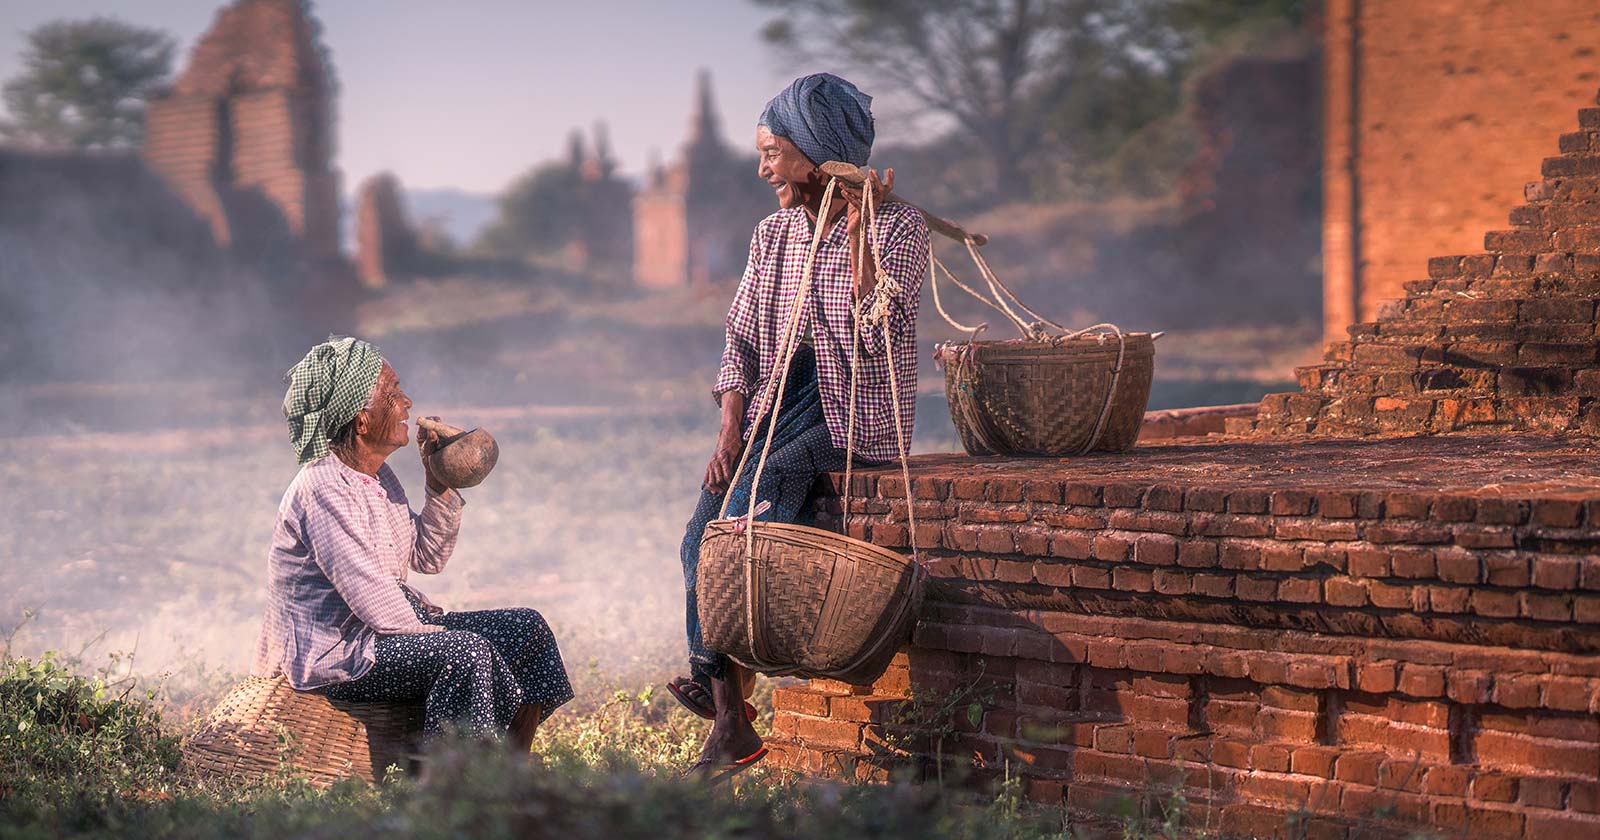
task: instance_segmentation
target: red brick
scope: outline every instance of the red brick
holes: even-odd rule
[[[862,726],[858,724],[845,721],[805,717],[796,719],[796,735],[803,742],[856,750],[860,745]]]
[[[1064,504],[1091,507],[1099,507],[1103,505],[1102,494],[1102,488],[1098,486],[1075,483],[1068,483],[1063,488]]]
[[[1133,739],[1133,746],[1135,754],[1149,758],[1165,759],[1172,757],[1172,733],[1158,730],[1140,730],[1135,731]]]
[[[1219,548],[1219,564],[1221,568],[1238,570],[1249,569],[1256,569],[1260,567],[1260,548],[1254,544],[1231,540],[1227,540],[1222,542]]]
[[[1546,679],[1541,697],[1542,705],[1546,708],[1561,711],[1585,712],[1590,710],[1600,690],[1596,681],[1577,677],[1553,676]]]
[[[1235,578],[1235,589],[1236,595],[1240,600],[1256,602],[1268,602],[1276,600],[1277,594],[1278,582],[1269,578],[1260,578],[1247,575],[1240,575]]]
[[[1434,697],[1443,696],[1445,689],[1444,669],[1440,667],[1406,664],[1401,667],[1398,688],[1401,692],[1414,697]]]
[[[1389,662],[1376,662],[1361,665],[1357,670],[1357,685],[1361,691],[1380,694],[1394,691],[1398,684],[1399,663]]]
[[[1334,777],[1338,780],[1368,786],[1376,786],[1378,778],[1378,771],[1385,758],[1383,754],[1358,752],[1346,752],[1336,757]]]
[[[1427,768],[1420,791],[1429,795],[1464,798],[1467,794],[1468,785],[1471,774],[1469,768],[1462,766],[1442,766]]]
[[[1349,574],[1358,577],[1373,577],[1378,578],[1389,577],[1391,573],[1391,556],[1388,550],[1368,546],[1350,547],[1346,552]]]
[[[1478,762],[1491,765],[1535,769],[1546,773],[1582,775],[1592,778],[1600,774],[1600,751],[1592,744],[1552,740],[1480,729],[1473,738],[1473,746]]]
[[[1310,743],[1316,739],[1317,729],[1317,718],[1315,714],[1263,708],[1260,713],[1258,720],[1261,732],[1265,737]]]
[[[1177,564],[1189,568],[1208,568],[1217,567],[1219,560],[1218,543],[1208,541],[1187,540],[1178,545]]]
[[[1530,583],[1529,560],[1527,556],[1513,553],[1501,554],[1488,554],[1484,559],[1486,582],[1493,586],[1510,587],[1524,587]]]
[[[1102,533],[1095,536],[1093,543],[1093,556],[1097,559],[1110,562],[1118,562],[1123,560],[1127,557],[1131,547],[1131,542],[1123,537],[1107,533]]]
[[[1102,494],[1103,502],[1106,507],[1140,507],[1148,485],[1132,483],[1109,483],[1104,486]]]
[[[987,553],[1002,554],[1013,553],[1016,548],[1015,540],[1010,529],[993,528],[984,528],[979,532],[977,546],[977,550]]]
[[[1535,708],[1539,706],[1541,685],[1537,676],[1526,674],[1501,674],[1496,676],[1493,685],[1493,698],[1495,703],[1512,708]]]
[[[1095,728],[1094,735],[1094,749],[1104,752],[1117,753],[1126,753],[1130,751],[1132,742],[1130,726],[1119,725],[1102,725]]]
[[[818,717],[828,716],[829,705],[828,696],[814,694],[801,688],[778,688],[773,693],[774,712],[789,712]]]
[[[1188,510],[1220,513],[1226,510],[1227,491],[1211,487],[1192,487],[1185,490],[1184,501],[1184,508]]]
[[[1171,565],[1177,560],[1178,542],[1173,536],[1162,534],[1142,534],[1134,541],[1133,556],[1134,562],[1150,565]]]
[[[1121,591],[1150,592],[1153,588],[1152,571],[1132,566],[1117,566],[1112,573],[1112,588]]]
[[[1459,703],[1476,705],[1487,702],[1491,699],[1492,676],[1488,672],[1452,670],[1447,673],[1447,697]]]
[[[1587,813],[1600,813],[1600,782],[1586,781],[1575,781],[1569,786],[1568,805],[1572,810]]]
[[[1359,607],[1366,605],[1368,601],[1366,581],[1360,581],[1349,578],[1339,577],[1334,577],[1324,580],[1325,599],[1328,604],[1334,606]]]
[[[1477,590],[1472,593],[1470,600],[1471,611],[1478,615],[1499,618],[1515,618],[1519,613],[1519,606],[1517,592],[1498,592],[1486,590]]]
[[[1437,569],[1440,579],[1448,582],[1470,584],[1483,582],[1482,561],[1478,556],[1465,551],[1440,550],[1435,555]]]
[[[1062,485],[1055,480],[1026,480],[1023,485],[1023,492],[1024,500],[1029,502],[1051,504],[1061,504],[1063,497]]]
[[[1303,578],[1290,578],[1279,582],[1279,598],[1285,602],[1294,603],[1316,603],[1322,600],[1321,582],[1317,579]]]
[[[952,479],[949,488],[948,495],[956,499],[967,500],[982,500],[985,494],[984,489],[987,480],[980,476],[963,476]]]
[[[1311,492],[1296,490],[1281,490],[1270,493],[1270,512],[1276,516],[1306,516],[1311,514],[1313,508],[1315,496]]]
[[[1192,578],[1189,572],[1169,569],[1157,569],[1154,574],[1154,587],[1157,592],[1169,595],[1187,595],[1191,590]]]
[[[1031,583],[1034,578],[1033,564],[1023,561],[1000,560],[996,564],[994,579],[1000,582],[1011,583]]]
[[[1291,752],[1289,748],[1282,745],[1272,744],[1258,744],[1251,747],[1249,758],[1251,769],[1259,771],[1278,773],[1289,773]]]
[[[1054,556],[1080,560],[1087,559],[1093,556],[1092,552],[1093,534],[1086,532],[1071,531],[1057,533],[1051,538],[1050,547],[1050,553]],[[974,549],[976,544],[974,540]]]
[[[1228,513],[1253,514],[1263,514],[1268,513],[1270,506],[1270,495],[1267,491],[1252,489],[1238,489],[1228,492],[1226,507]]]
[[[1582,558],[1571,556],[1538,555],[1531,559],[1531,583],[1535,586],[1546,589],[1568,590],[1578,588],[1582,566]]]
[[[1368,597],[1374,606],[1387,609],[1411,609],[1412,603],[1412,586],[1398,586],[1376,580],[1367,581]]]

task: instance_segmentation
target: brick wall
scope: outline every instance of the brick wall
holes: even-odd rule
[[[1441,437],[1351,445],[1337,442],[1158,445],[1131,454],[1060,462],[924,456],[912,468],[919,541],[931,569],[929,601],[910,648],[873,687],[818,681],[777,692],[773,742],[789,767],[879,779],[898,768],[929,768],[935,754],[976,764],[978,774],[1021,773],[1034,799],[1100,809],[1108,798],[1176,784],[1192,802],[1192,815],[1226,831],[1274,836],[1297,809],[1309,813],[1317,837],[1402,835],[1416,825],[1486,837],[1550,836],[1552,831],[1600,832],[1600,548],[1600,485],[1579,472],[1600,450],[1557,438]],[[824,501],[824,521],[879,544],[904,550],[909,539],[901,480],[893,470],[862,474],[852,515],[841,521],[837,498]],[[895,723],[904,697],[980,690],[992,687],[976,724],[960,709],[938,746]]]
[[[1482,238],[1483,252],[1430,257],[1420,264],[1427,275],[1404,282],[1400,299],[1386,301],[1370,319],[1345,326],[1345,339],[1328,344],[1323,364],[1299,368],[1300,393],[1267,395],[1256,421],[1231,421],[1241,431],[1357,436],[1387,432],[1439,432],[1542,429],[1600,434],[1600,258],[1600,107],[1579,108],[1538,168],[1543,178],[1524,185],[1522,204],[1510,207],[1509,228],[1489,230]],[[1462,199],[1461,218],[1472,217],[1473,202]]]
[[[1588,0],[1433,0],[1425,4],[1393,0],[1330,0],[1326,3],[1324,135],[1325,169],[1324,310],[1328,336],[1338,338],[1348,323],[1373,319],[1382,300],[1400,296],[1403,282],[1420,278],[1428,257],[1474,250],[1482,231],[1499,226],[1504,210],[1519,200],[1523,183],[1537,174],[1536,161],[1550,150],[1551,139],[1566,129],[1572,111],[1590,101],[1600,75],[1600,8]]]

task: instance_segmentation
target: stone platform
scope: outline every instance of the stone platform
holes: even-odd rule
[[[1515,434],[1346,440],[1204,438],[1145,446],[1125,454],[1057,460],[1015,460],[937,455],[912,459],[918,543],[931,572],[929,598],[911,646],[873,687],[818,681],[777,691],[773,741],[778,758],[796,770],[879,778],[899,767],[925,772],[940,759],[974,763],[977,773],[1020,772],[1033,799],[1101,809],[1106,798],[1175,785],[1189,798],[1191,817],[1230,832],[1275,836],[1296,812],[1311,818],[1310,837],[1401,836],[1415,826],[1482,837],[1600,836],[1600,442],[1580,437]],[[904,550],[909,536],[899,469],[861,471],[848,518],[836,497],[823,499],[823,525]],[[963,697],[941,738],[900,725],[904,699],[911,693],[926,700]],[[972,700],[983,706],[976,725],[967,715]]]

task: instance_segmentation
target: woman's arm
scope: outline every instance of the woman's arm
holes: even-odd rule
[[[425,501],[421,513],[413,516],[415,534],[409,564],[410,568],[422,574],[436,574],[442,571],[452,555],[458,537],[464,500],[458,491],[447,489],[441,492],[430,484],[425,492]]]
[[[757,296],[758,272],[763,250],[762,226],[758,226],[752,237],[747,264],[725,321],[725,344],[717,379],[713,388],[713,399],[723,404],[722,395],[730,391],[736,391],[748,401],[759,377]]]

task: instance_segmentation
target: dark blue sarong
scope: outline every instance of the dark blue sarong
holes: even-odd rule
[[[810,347],[802,345],[794,355],[778,416],[778,422],[759,487],[757,504],[770,501],[770,507],[755,517],[758,521],[809,524],[811,490],[820,474],[844,468],[845,450],[834,445],[824,417],[816,377],[815,357]],[[688,524],[680,552],[686,588],[686,625],[691,669],[696,680],[722,677],[727,658],[708,650],[702,641],[696,594],[697,569],[701,542],[706,525],[718,516],[724,496],[703,489],[694,512]],[[752,435],[754,448],[744,468],[729,489],[728,518],[744,516],[748,511],[750,487],[765,438],[768,421],[764,420]]]

